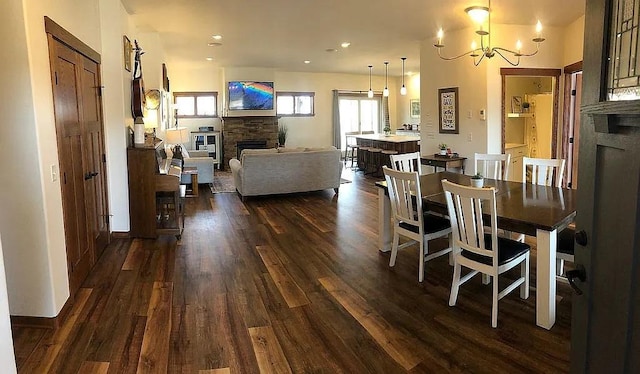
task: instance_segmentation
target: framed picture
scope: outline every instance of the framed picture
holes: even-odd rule
[[[123,37],[123,52],[124,66],[125,70],[131,72],[131,63],[132,47],[131,43],[129,39],[125,34]]]
[[[410,117],[413,118],[420,118],[420,100],[418,99],[411,99],[410,102]]]
[[[522,111],[522,97],[520,96],[512,96],[511,105],[511,112],[514,113],[521,113]]]
[[[439,133],[446,133],[457,134],[459,133],[458,94],[458,87],[454,87],[450,88],[443,88],[438,90],[439,112]]]

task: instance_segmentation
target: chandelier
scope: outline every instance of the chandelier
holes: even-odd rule
[[[491,0],[489,0],[489,7],[479,6],[474,6],[464,9],[468,16],[479,26],[475,33],[480,36],[480,48],[474,40],[471,44],[471,50],[454,57],[447,57],[442,55],[441,51],[444,47],[443,40],[443,30],[439,29],[437,36],[437,43],[433,46],[437,48],[439,57],[444,60],[454,60],[466,56],[472,56],[475,66],[478,66],[485,57],[490,59],[496,55],[501,57],[512,66],[518,66],[520,62],[520,57],[528,57],[536,55],[539,50],[539,44],[546,40],[541,36],[542,26],[539,20],[536,25],[536,37],[532,39],[536,46],[535,51],[530,53],[522,52],[522,44],[519,39],[514,50],[491,45]],[[487,30],[482,29],[486,19],[488,21]]]

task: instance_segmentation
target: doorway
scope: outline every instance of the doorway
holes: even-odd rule
[[[45,26],[49,47],[49,56],[52,74],[52,85],[60,178],[70,294],[74,295],[109,242],[109,218],[107,200],[106,157],[104,147],[104,129],[102,117],[102,105],[100,75],[100,55],[45,16]]]
[[[580,121],[580,105],[582,94],[582,62],[577,62],[564,68],[564,83],[563,120],[561,144],[561,157],[566,160],[565,182],[567,187],[577,189],[578,173],[578,157]]]
[[[558,154],[558,104],[559,90],[558,85],[561,69],[505,68],[501,68],[502,82],[502,152],[511,154],[510,180],[521,181],[522,177],[522,157],[549,158],[556,158]]]

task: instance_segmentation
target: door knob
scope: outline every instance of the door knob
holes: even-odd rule
[[[580,282],[586,282],[586,271],[583,265],[577,265],[576,269],[570,270],[566,272],[566,276],[569,284],[577,295],[582,295],[583,291],[576,285],[575,281],[576,277]]]
[[[584,230],[580,230],[575,233],[575,239],[576,243],[582,246],[586,246],[588,242],[588,240],[586,232]]]

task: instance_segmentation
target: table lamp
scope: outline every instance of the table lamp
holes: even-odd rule
[[[185,127],[175,127],[177,128],[168,129],[166,132],[166,140],[168,144],[174,144],[173,153],[173,158],[182,159],[182,152],[181,148],[183,143],[189,141],[188,129]]]

